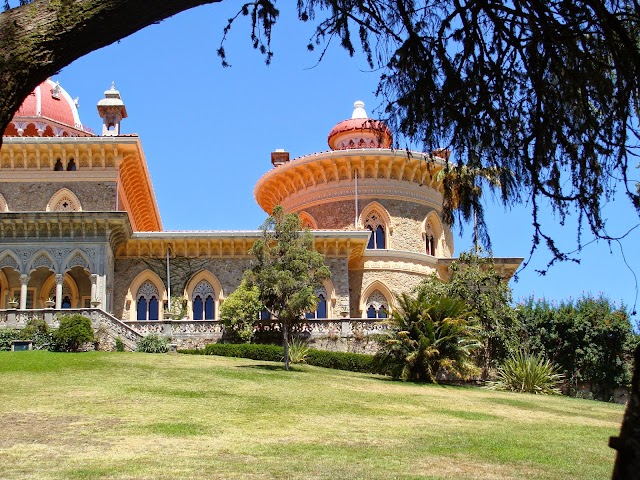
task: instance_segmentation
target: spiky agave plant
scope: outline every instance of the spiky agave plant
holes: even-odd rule
[[[550,360],[546,359],[540,354],[527,354],[521,351],[516,353],[504,361],[503,365],[498,368],[497,379],[494,381],[487,382],[487,388],[495,390],[512,391],[517,392],[539,394],[561,394],[560,386],[564,380],[564,375],[558,372],[557,368]]]
[[[296,339],[292,339],[289,343],[289,358],[291,363],[296,364],[301,363],[305,363],[310,349],[306,342],[304,340]]]

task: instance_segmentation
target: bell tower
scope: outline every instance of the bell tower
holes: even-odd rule
[[[120,135],[120,124],[122,119],[127,118],[127,113],[126,108],[120,96],[120,92],[116,90],[113,82],[112,81],[111,89],[104,92],[105,98],[100,100],[97,105],[98,112],[103,121],[102,136],[116,136]]]

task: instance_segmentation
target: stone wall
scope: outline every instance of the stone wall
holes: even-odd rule
[[[172,297],[182,296],[188,282],[195,274],[204,269],[210,271],[219,281],[225,297],[236,289],[240,284],[244,271],[250,267],[251,257],[227,258],[216,258],[212,259],[200,258],[179,257],[170,259],[171,283]],[[135,259],[116,259],[114,277],[114,315],[119,318],[126,318],[124,311],[125,299],[130,285],[137,275],[148,269],[154,272],[160,277],[166,289],[166,260],[151,258],[139,258]]]
[[[48,203],[52,196],[62,188],[67,188],[75,194],[80,202],[83,211],[115,211],[116,187],[115,182],[98,182],[84,181],[82,182],[4,182],[0,188],[0,192],[4,197],[10,211],[45,211]]]
[[[390,199],[376,199],[386,209],[391,219],[391,231],[388,237],[389,241],[387,248],[391,249],[409,251],[419,253],[425,253],[425,242],[422,233],[424,219],[435,209],[414,202]],[[312,216],[320,229],[332,229],[347,230],[354,229],[355,205],[353,201],[336,201],[303,209]],[[446,240],[449,252],[453,252],[452,235],[447,231]],[[358,201],[359,213],[372,201],[368,199]],[[447,256],[445,251],[442,256]]]
[[[351,302],[351,307],[350,316],[353,318],[361,318],[363,313],[360,309],[361,296],[373,282],[378,281],[384,285],[394,295],[404,292],[409,293],[426,277],[424,275],[406,272],[396,271],[360,270],[353,270],[349,272],[349,279]]]
[[[170,259],[171,281],[171,297],[182,296],[189,280],[200,271],[204,269],[209,271],[217,278],[221,285],[224,298],[234,291],[240,284],[244,273],[251,265],[252,257],[220,258],[207,259],[201,258],[178,257]],[[135,259],[116,259],[114,277],[114,295],[113,312],[116,317],[130,320],[125,310],[125,304],[127,292],[133,280],[141,273],[148,269],[159,275],[166,289],[166,260],[155,258],[137,258]],[[334,317],[349,310],[348,262],[346,258],[331,257],[324,260],[330,268],[332,273],[331,281],[335,290],[335,303],[333,307]]]

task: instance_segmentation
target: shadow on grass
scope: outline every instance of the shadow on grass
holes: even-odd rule
[[[255,365],[238,365],[237,368],[258,369],[272,371],[285,371],[284,365],[262,364]],[[291,366],[290,367],[289,372],[303,373],[304,370]]]

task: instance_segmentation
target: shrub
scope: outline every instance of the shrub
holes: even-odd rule
[[[94,333],[90,319],[79,314],[75,314],[70,316],[61,316],[59,328],[53,334],[53,341],[55,350],[71,352],[75,352],[79,351],[83,344],[94,341]]]
[[[495,390],[504,390],[524,393],[543,394],[561,394],[559,386],[564,379],[564,375],[558,373],[557,369],[548,359],[544,359],[541,355],[534,355],[518,352],[506,360],[498,369],[497,380],[493,381],[487,383],[487,388]]]
[[[54,345],[53,333],[44,319],[32,318],[27,323],[25,327],[21,331],[20,339],[32,340],[34,349],[48,348]]]
[[[249,358],[255,360],[281,362],[283,358],[284,352],[283,347],[274,345],[252,344],[210,344],[205,347],[205,355],[215,355],[233,357]]]
[[[21,330],[15,329],[0,329],[0,351],[11,351],[11,342],[15,340],[19,340],[23,338],[22,337]]]
[[[124,352],[125,350],[125,345],[122,339],[118,336],[115,340],[115,348],[117,352]]]
[[[259,316],[262,309],[263,308],[259,298],[260,292],[256,286],[248,286],[244,279],[238,288],[227,297],[220,307],[220,317],[225,326],[225,333],[229,338],[243,342],[249,343],[254,335],[254,330],[253,325]]]
[[[289,342],[289,356],[290,362],[296,364],[301,363],[305,363],[310,349],[304,340],[294,339]]]
[[[169,343],[168,339],[160,335],[156,334],[149,334],[138,340],[136,351],[146,353],[164,353],[168,352],[169,348]]]
[[[344,352],[334,352],[307,348],[305,360],[308,365],[365,373],[382,373],[374,356],[372,355]],[[285,351],[282,346],[258,344],[208,344],[204,350],[180,350],[180,353],[214,355],[247,358],[256,360],[281,362]]]
[[[627,309],[623,306],[619,307],[605,297],[586,296],[575,301],[571,300],[555,305],[543,300],[534,301],[531,297],[516,309],[523,328],[523,344],[527,351],[538,353],[551,360],[566,375],[573,393],[577,392],[580,382],[588,382],[596,398],[608,401],[617,386],[629,386],[631,378],[630,360],[638,338],[634,333]]]
[[[373,355],[345,352],[336,352],[312,349],[310,349],[306,359],[306,364],[327,368],[366,373],[382,373],[381,368]]]

